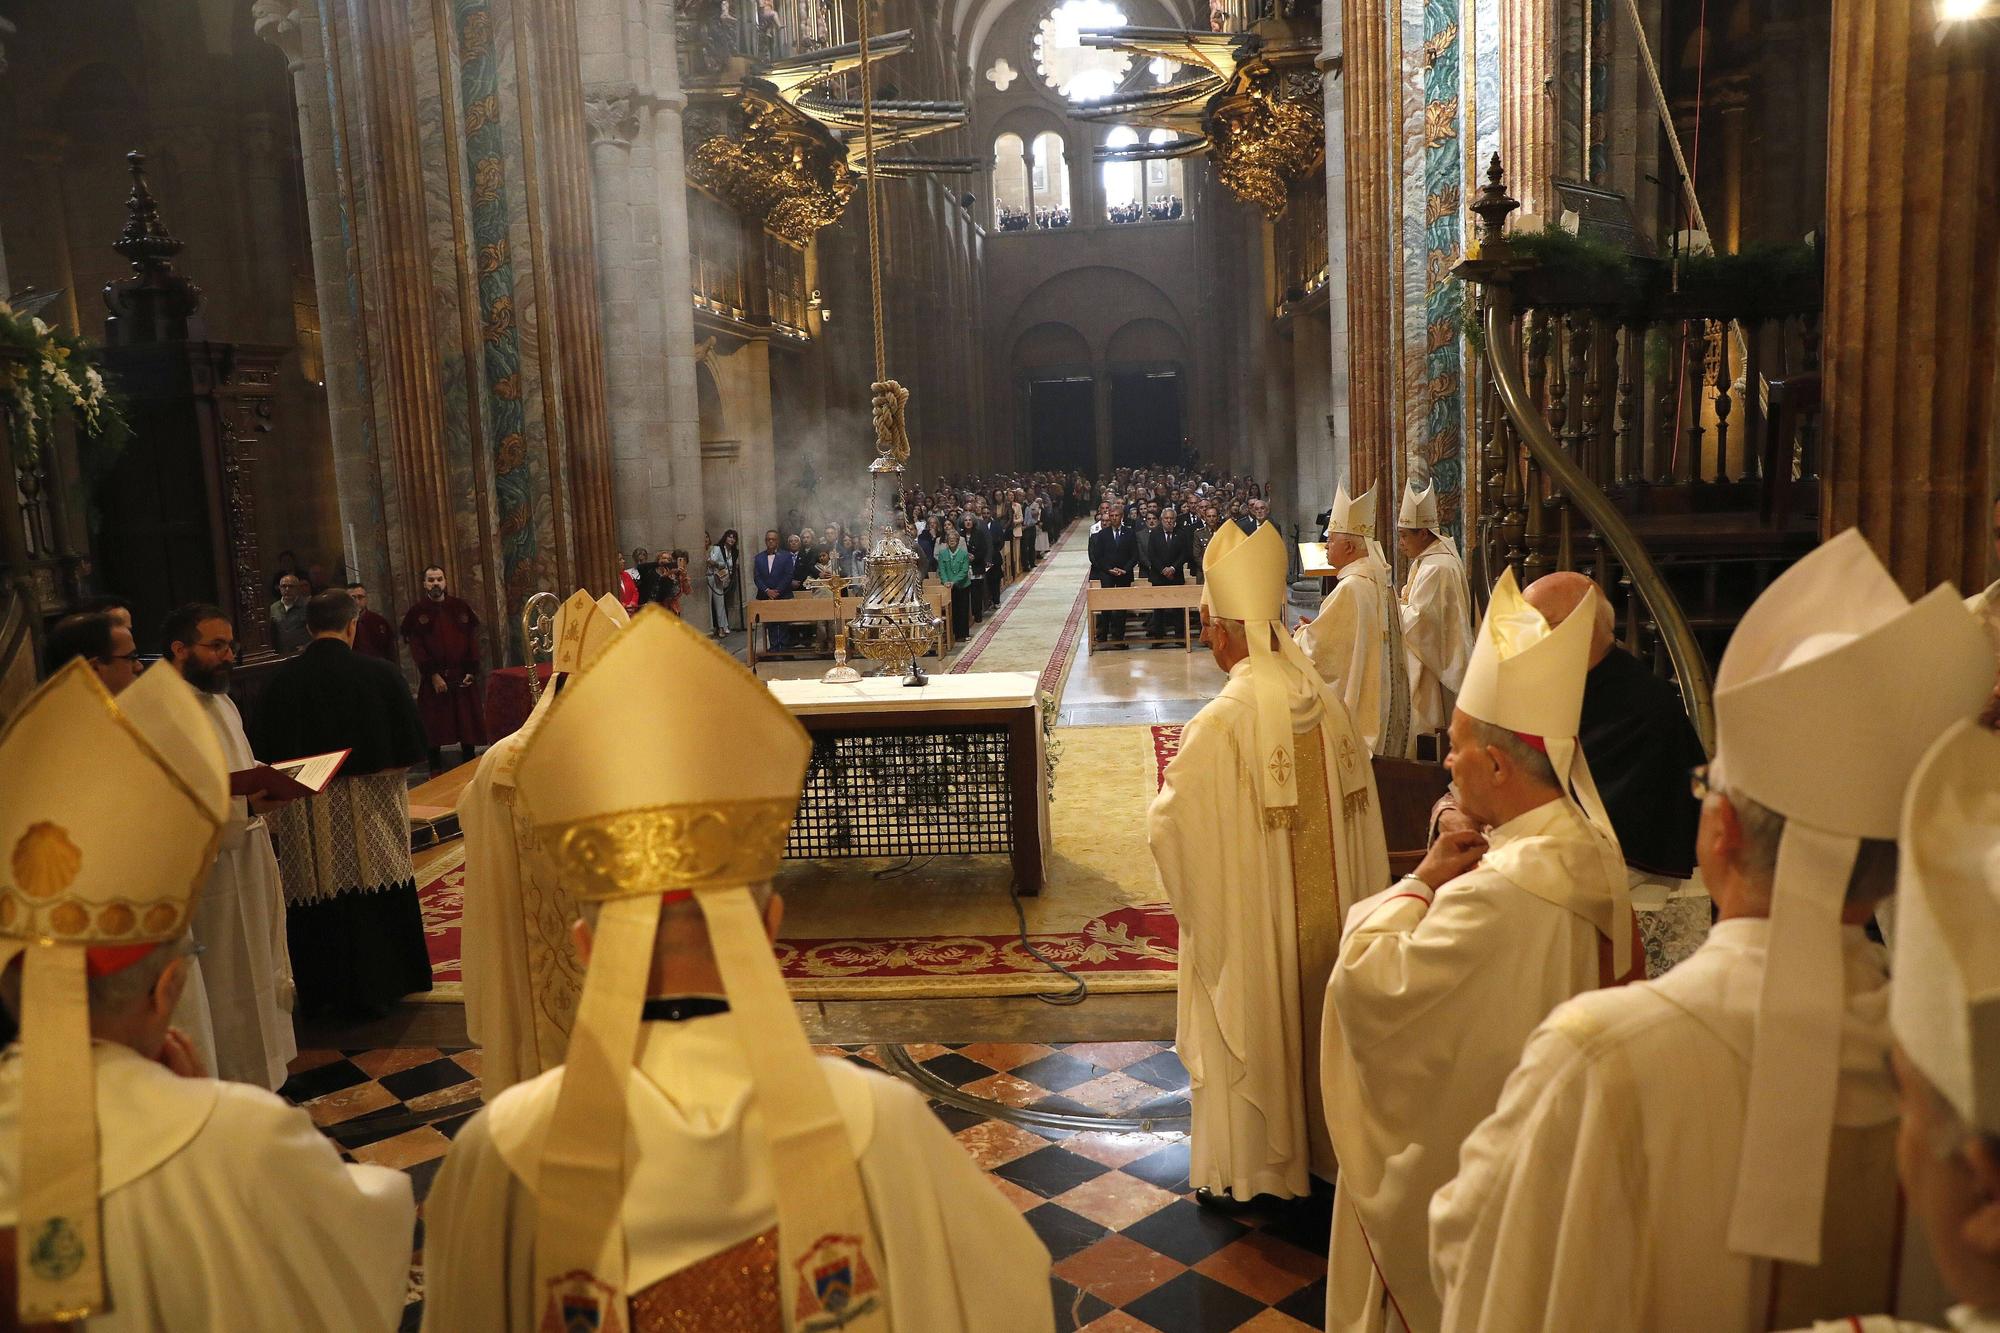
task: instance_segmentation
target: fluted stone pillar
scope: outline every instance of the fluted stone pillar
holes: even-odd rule
[[[1395,368],[1399,360],[1394,340],[1394,313],[1400,301],[1390,261],[1400,248],[1395,201],[1397,81],[1392,64],[1387,10],[1380,0],[1343,0],[1341,22],[1343,61],[1341,118],[1345,132],[1346,269],[1348,414],[1349,436],[1346,474],[1351,484],[1366,487],[1390,473],[1401,433]]]
[[[1551,216],[1555,210],[1548,182],[1562,171],[1558,170],[1560,133],[1557,88],[1558,0],[1504,0],[1500,5],[1500,152],[1507,165],[1509,190],[1521,201],[1523,213]]]
[[[313,259],[322,341],[326,400],[343,541],[351,576],[371,583],[380,601],[393,607],[413,598],[416,590],[391,554],[390,534],[396,497],[386,495],[376,437],[370,426],[370,390],[365,349],[352,297],[355,260],[343,218],[335,120],[328,96],[327,49],[315,8],[292,0],[257,0],[252,11],[256,34],[282,51],[294,82],[309,237]]]
[[[2000,480],[2000,216],[2000,37],[1986,24],[1962,24],[1939,41],[1930,0],[1836,0],[1833,11],[1824,364],[1824,532],[1858,524],[1910,594],[1948,578],[1968,589],[1984,585],[1993,493]]]
[[[1317,511],[1321,494],[1330,498],[1336,485],[1346,481],[1350,446],[1350,309],[1345,269],[1347,238],[1347,158],[1344,110],[1343,53],[1343,5],[1329,2],[1322,7],[1322,52],[1315,65],[1321,72],[1324,104],[1327,243],[1329,259],[1327,364],[1329,377],[1325,405],[1324,432],[1300,433],[1300,488],[1294,499],[1309,521]]]
[[[704,514],[682,120],[686,100],[678,80],[673,4],[660,0],[629,6],[618,0],[577,0],[577,47],[591,157],[596,229],[598,298],[607,335],[604,361],[618,548],[681,546],[693,553],[704,535]],[[705,597],[687,602],[697,619],[707,613]]]

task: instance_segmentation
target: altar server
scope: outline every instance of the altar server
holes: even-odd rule
[[[1375,491],[1349,499],[1344,486],[1337,489],[1325,534],[1328,563],[1336,570],[1336,582],[1315,616],[1301,621],[1293,636],[1325,681],[1335,688],[1372,753],[1401,756],[1408,751],[1410,704],[1401,626],[1390,567],[1375,537]]]
[[[155,668],[113,702],[83,661],[61,670],[24,703],[0,739],[0,984],[22,1036],[0,1056],[0,1226],[7,1236],[8,1327],[87,1319],[91,1330],[209,1329],[391,1330],[402,1315],[415,1212],[409,1179],[390,1168],[346,1165],[305,1113],[261,1089],[204,1078],[169,1017],[187,980],[188,926],[232,812],[227,765],[203,706],[175,670]]]
[[[1383,825],[1367,750],[1345,708],[1282,629],[1288,551],[1275,525],[1263,524],[1249,537],[1226,524],[1210,544],[1203,595],[1204,639],[1230,680],[1189,724],[1148,815],[1148,840],[1181,928],[1176,1047],[1191,1076],[1192,1122],[1190,1177],[1195,1189],[1245,1202],[1259,1194],[1292,1197],[1309,1193],[1311,1174],[1331,1181],[1335,1172],[1319,1087],[1319,1045],[1324,993],[1346,909],[1388,877]]]
[[[1433,486],[1420,491],[1406,484],[1398,521],[1398,545],[1409,566],[1399,597],[1401,628],[1406,651],[1413,734],[1418,736],[1446,731],[1471,652],[1473,631],[1472,600],[1466,572],[1453,542],[1439,521],[1437,497]]]
[[[286,935],[285,901],[268,825],[244,797],[234,797],[214,867],[197,901],[192,929],[205,954],[201,979],[207,995],[216,1056],[208,1067],[216,1077],[277,1090],[297,1049],[290,1015],[294,992]],[[192,604],[169,615],[163,635],[167,658],[191,686],[214,731],[230,771],[243,771],[256,764],[238,709],[227,693],[235,658],[234,628],[226,612],[212,605]]]
[[[513,1084],[563,1062],[584,974],[569,931],[577,915],[574,897],[555,877],[540,872],[530,850],[534,834],[516,810],[515,775],[523,748],[570,677],[596,658],[630,619],[621,603],[609,595],[594,600],[580,589],[562,605],[557,615],[551,679],[523,726],[485,751],[458,805],[466,855],[461,948],[466,1021],[469,1038],[482,1048],[481,1092],[487,1101]]]
[[[444,1330],[576,1327],[909,1330],[1050,1330],[1049,1255],[1011,1203],[997,1193],[912,1087],[839,1060],[814,1060],[770,948],[783,903],[770,891],[812,749],[808,736],[753,675],[678,618],[648,607],[553,702],[517,760],[515,810],[534,833],[533,852],[583,905],[577,945],[588,966],[567,1064],[508,1090],[460,1130],[426,1204],[426,1326]],[[693,710],[659,681],[672,680],[706,705]]]
[[[1432,1204],[1434,1267],[1447,1329],[1538,1328],[1759,1330],[1896,1305],[1899,1209],[1893,1168],[1895,1097],[1886,1069],[1888,985],[1882,954],[1863,926],[1895,885],[1895,835],[1907,785],[1922,754],[1950,725],[1975,713],[1991,686],[1993,660],[1982,633],[1948,584],[1912,604],[1853,529],[1820,547],[1772,583],[1741,620],[1716,678],[1717,757],[1696,783],[1705,792],[1696,854],[1721,918],[1696,953],[1656,981],[1567,1003],[1534,1033],[1496,1111],[1466,1143],[1457,1176]]]
[[[1469,663],[1451,729],[1450,768],[1462,810],[1488,833],[1444,833],[1416,872],[1349,911],[1339,960],[1327,992],[1325,1096],[1340,1172],[1335,1202],[1326,1327],[1330,1330],[1436,1330],[1441,1310],[1431,1283],[1427,1235],[1430,1196],[1452,1176],[1461,1142],[1493,1108],[1528,1036],[1556,1005],[1578,993],[1644,973],[1622,862],[1576,741],[1593,616],[1587,606],[1554,629],[1521,596],[1510,568],[1497,584]]]

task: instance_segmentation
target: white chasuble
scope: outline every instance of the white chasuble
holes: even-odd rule
[[[306,1113],[263,1090],[210,1079],[183,1079],[122,1045],[94,1044],[103,1253],[109,1312],[80,1325],[95,1333],[222,1329],[384,1333],[399,1326],[407,1293],[416,1209],[408,1176],[383,1166],[347,1165]],[[0,1056],[0,1227],[18,1224],[22,1062],[18,1044]]]
[[[551,876],[535,871],[536,859],[528,855],[535,832],[514,808],[514,765],[554,694],[547,690],[527,724],[495,744],[483,755],[458,804],[466,858],[461,930],[461,962],[468,1036],[483,1048],[482,1096],[489,1101],[505,1088],[563,1063],[584,976],[570,932],[579,913],[572,894]]]
[[[1399,599],[1411,699],[1413,733],[1420,735],[1447,730],[1472,649],[1474,625],[1469,585],[1463,565],[1447,541],[1440,538],[1417,557],[1410,569]]]
[[[1397,738],[1394,711],[1404,696],[1402,651],[1391,651],[1391,628],[1400,634],[1400,621],[1387,567],[1370,555],[1338,570],[1334,590],[1326,596],[1316,617],[1294,630],[1294,638],[1321,676],[1336,691],[1371,753],[1386,753]]]
[[[1835,1121],[1822,1224],[1822,1263],[1811,1270],[1738,1255],[1727,1246],[1741,1147],[1756,1013],[1770,934],[1768,919],[1719,921],[1696,953],[1657,981],[1584,996],[1561,1007],[1534,1034],[1495,1111],[1466,1142],[1457,1178],[1437,1194],[1432,1209],[1434,1263],[1447,1329],[1600,1330],[1702,1329],[1707,1333],[1761,1333],[1861,1311],[1898,1311],[1902,1245],[1894,1152],[1897,1106],[1887,1067],[1889,986],[1883,952],[1855,925],[1842,928],[1845,1000]]]
[[[1298,820],[1293,828],[1266,828],[1257,773],[1256,707],[1248,661],[1237,663],[1224,690],[1189,723],[1148,816],[1149,843],[1181,928],[1176,1048],[1190,1075],[1192,1121],[1190,1175],[1192,1184],[1246,1200],[1260,1193],[1292,1198],[1310,1192],[1309,1175],[1333,1178],[1332,1148],[1320,1099],[1318,1066],[1324,989],[1338,952],[1340,924],[1348,907],[1389,878],[1385,840],[1368,753],[1339,700],[1324,684],[1279,658],[1286,669],[1298,775]]]
[[[201,975],[214,1035],[214,1077],[275,1090],[286,1080],[288,1063],[297,1053],[291,1015],[294,993],[286,930],[285,904],[279,869],[266,822],[250,813],[246,798],[235,796],[214,866],[195,904],[191,932],[203,949]],[[256,765],[236,704],[225,695],[202,693],[198,700],[214,728],[231,772]]]
[[[1560,903],[1606,898],[1624,885],[1608,883],[1596,832],[1568,802],[1559,798],[1494,828],[1481,865],[1445,885],[1427,905],[1422,888],[1407,880],[1357,905],[1349,914],[1339,962],[1326,993],[1325,1101],[1339,1166],[1330,1257],[1327,1330],[1436,1332],[1441,1316],[1429,1265],[1428,1208],[1432,1194],[1455,1174],[1461,1143],[1494,1107],[1529,1035],[1557,1004],[1610,980],[1610,945],[1585,916]]]
[[[773,1328],[774,1296],[788,1300],[800,1276],[775,1271],[776,1181],[733,1015],[726,1013],[682,1021],[646,1023],[628,1087],[627,1186],[622,1207],[632,1333],[671,1329]],[[1053,1328],[1049,1253],[1013,1204],[996,1190],[912,1086],[838,1059],[818,1060],[854,1148],[884,1266],[888,1310],[897,1333],[1046,1333]],[[504,1092],[461,1129],[425,1203],[426,1328],[442,1332],[532,1333],[542,1309],[534,1287],[535,1189],[564,1071],[560,1067]]]

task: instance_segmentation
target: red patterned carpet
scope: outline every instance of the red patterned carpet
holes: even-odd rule
[[[420,902],[433,977],[433,991],[412,999],[435,1001],[457,1001],[462,999],[461,926],[465,870],[463,841],[448,844],[437,856],[424,861],[417,873]]]

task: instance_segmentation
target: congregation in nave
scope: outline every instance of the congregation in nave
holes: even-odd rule
[[[369,1],[9,0],[0,30],[0,683],[0,1329],[722,1333],[2000,1333],[2000,208],[2000,9],[1985,0],[1833,0],[1831,5],[1330,0]]]

